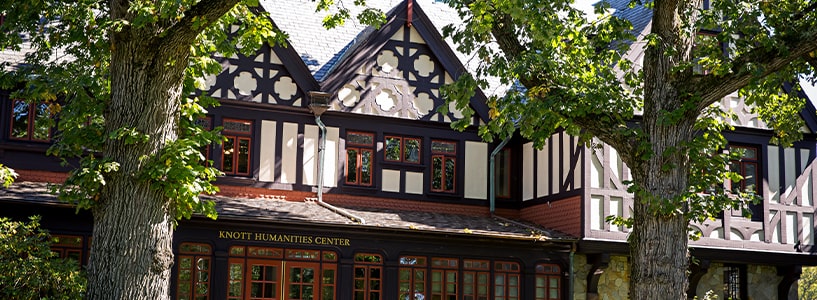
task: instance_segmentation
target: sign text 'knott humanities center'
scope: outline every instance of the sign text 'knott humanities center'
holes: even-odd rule
[[[223,231],[218,231],[218,239],[244,240],[251,241],[285,243],[319,245],[344,246],[350,246],[350,240],[347,238],[342,238],[321,236],[303,235],[279,234],[259,232],[239,231]]]

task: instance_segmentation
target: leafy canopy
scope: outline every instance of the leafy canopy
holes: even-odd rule
[[[757,198],[748,191],[729,196],[720,183],[727,179],[735,181],[742,179],[727,167],[730,160],[740,158],[740,153],[724,151],[729,146],[722,132],[733,130],[730,120],[737,116],[717,104],[723,97],[737,91],[768,126],[777,132],[771,142],[787,145],[802,138],[802,120],[796,117],[804,105],[804,100],[796,96],[799,86],[787,93],[782,90],[783,83],[797,82],[798,76],[804,76],[814,84],[817,17],[814,1],[713,1],[710,7],[683,5],[682,22],[674,41],[649,32],[650,25],[638,29],[622,12],[651,16],[654,3],[650,1],[632,1],[623,7],[620,1],[603,1],[596,5],[594,19],[572,6],[570,0],[453,0],[448,3],[456,8],[464,24],[446,26],[443,33],[458,43],[458,51],[475,54],[478,62],[474,76],[464,76],[443,91],[461,109],[468,109],[467,102],[474,94],[473,87],[486,87],[490,78],[497,78],[504,84],[520,87],[488,99],[491,121],[479,130],[483,138],[490,141],[496,136],[503,138],[517,131],[539,148],[558,129],[578,137],[592,148],[603,142],[616,148],[631,169],[641,169],[651,157],[681,155],[687,157],[685,165],[663,164],[664,171],[674,168],[689,168],[688,189],[673,199],[659,199],[635,183],[629,189],[651,204],[654,214],[680,214],[690,220],[701,221],[716,215],[726,208],[745,207],[739,199],[751,201]],[[669,125],[692,122],[693,138],[661,153],[653,153],[654,142],[666,137],[646,135],[643,120]],[[666,79],[645,75],[639,53],[668,44],[659,55],[674,62]],[[676,88],[678,96],[658,106],[646,93],[662,83]],[[452,126],[462,129],[468,126],[466,118]]]
[[[200,200],[199,195],[216,193],[219,189],[211,182],[222,173],[206,162],[201,149],[222,141],[218,128],[210,131],[196,125],[196,121],[207,112],[205,108],[217,105],[216,101],[196,92],[205,87],[204,77],[223,71],[214,56],[229,57],[236,53],[251,55],[264,44],[285,44],[287,35],[273,26],[267,13],[258,7],[258,0],[210,1],[189,0],[171,1],[130,0],[126,18],[114,19],[109,1],[93,0],[66,1],[34,0],[30,1],[5,1],[0,4],[0,14],[6,17],[0,28],[0,48],[25,53],[24,62],[0,62],[0,68],[10,72],[0,72],[0,88],[15,90],[11,97],[48,103],[56,129],[56,142],[47,153],[60,157],[72,170],[67,181],[56,189],[62,200],[77,204],[78,209],[93,208],[110,173],[119,171],[121,163],[103,156],[103,151],[110,141],[124,141],[126,145],[146,143],[151,135],[129,127],[117,128],[106,135],[104,113],[109,107],[111,96],[110,66],[112,45],[111,34],[126,32],[141,32],[158,39],[171,38],[182,25],[198,33],[190,46],[183,82],[182,100],[177,131],[179,138],[171,141],[155,156],[138,158],[145,166],[137,177],[152,182],[155,188],[160,189],[171,203],[171,210],[176,218],[189,218],[194,211],[215,218],[213,202]],[[229,11],[212,22],[195,14],[198,10],[214,3],[232,6]],[[386,16],[378,10],[367,9],[357,18],[368,24],[379,24]],[[334,9],[327,17],[326,26],[340,25],[349,15],[349,9]],[[332,0],[321,0],[317,6],[319,11],[328,11],[337,5]],[[356,0],[354,5],[365,5],[365,1]],[[5,180],[7,169],[0,169]]]

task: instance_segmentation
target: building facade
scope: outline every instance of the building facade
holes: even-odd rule
[[[289,47],[265,45],[252,56],[219,57],[223,72],[205,79],[208,87],[199,92],[220,100],[199,123],[208,128],[222,127],[226,142],[204,149],[212,164],[226,173],[216,181],[222,192],[208,199],[217,202],[218,221],[198,216],[180,222],[174,237],[173,297],[183,299],[626,299],[628,294],[627,229],[605,222],[606,216],[629,216],[632,199],[623,182],[630,179],[628,168],[610,146],[587,148],[565,132],[556,132],[540,151],[517,135],[504,144],[482,142],[476,128],[489,119],[485,96],[502,90],[478,91],[470,104],[476,113],[468,117],[452,105],[444,114],[437,109],[445,103],[439,89],[467,71],[467,56],[457,52],[441,35],[439,30],[457,14],[444,4],[433,1],[378,1],[375,5],[388,12],[388,22],[378,29],[352,24],[325,32],[311,1],[267,0],[261,2],[277,26],[290,34]],[[724,299],[796,299],[796,284],[802,265],[817,265],[814,254],[815,172],[817,118],[810,102],[801,116],[806,122],[804,140],[787,149],[768,143],[772,133],[737,96],[724,98],[722,107],[737,112],[736,131],[727,134],[732,146],[746,150],[744,159],[732,165],[747,178],[741,187],[754,186],[763,199],[749,219],[727,210],[719,219],[693,225],[703,238],[691,242],[690,298],[712,292]],[[44,152],[52,142],[53,130],[36,125],[50,114],[39,104],[11,98],[8,90],[0,92],[0,161],[22,175],[11,188],[0,191],[3,214],[19,219],[34,214],[43,215],[42,223],[57,239],[53,249],[62,256],[87,263],[93,217],[61,203],[48,192],[48,184],[62,182],[68,170]],[[328,94],[328,110],[317,118],[313,106],[324,93]],[[474,125],[462,132],[452,131],[450,122],[466,118]]]

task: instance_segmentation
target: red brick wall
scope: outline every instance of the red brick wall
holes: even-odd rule
[[[323,193],[324,201],[331,204],[341,206],[347,206],[401,210],[447,213],[478,216],[485,216],[489,215],[489,210],[488,205],[480,206],[439,203],[400,199],[375,197],[356,195]],[[313,198],[317,197],[316,193],[297,191],[278,190],[252,187],[230,186],[221,185],[219,195],[233,197],[262,198],[271,198],[292,201],[302,201],[307,198]],[[518,216],[518,213],[511,213],[512,216]]]
[[[14,180],[17,181],[46,182],[49,183],[61,183],[65,181],[68,176],[68,173],[59,172],[55,172],[35,170],[15,170],[15,171],[19,176]]]
[[[489,216],[488,202],[483,206],[465,205],[419,201],[402,199],[386,198],[341,194],[324,194],[324,200],[328,203],[343,206],[350,206],[414,211],[447,213],[477,216]],[[277,199],[291,201],[303,201],[307,198],[316,198],[316,193],[300,191],[279,190],[255,187],[220,185],[218,195],[229,197],[264,198]],[[32,170],[15,170],[19,175],[16,181],[27,181],[57,183],[64,182],[68,175],[67,173],[52,172]],[[506,209],[497,211],[497,214],[510,218],[519,218],[519,211]]]
[[[559,200],[533,206],[522,209],[520,215],[521,219],[541,225],[547,228],[558,230],[580,238],[582,225],[581,212],[581,196],[575,196],[573,197]]]

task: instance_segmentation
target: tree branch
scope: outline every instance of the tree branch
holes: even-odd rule
[[[809,53],[817,51],[817,28],[811,27],[795,33],[799,33],[797,38],[786,39],[784,46],[788,51],[781,55],[779,48],[773,49],[757,48],[739,56],[733,62],[733,73],[722,76],[708,75],[695,77],[682,87],[682,91],[701,95],[701,101],[697,109],[701,110],[716,102],[731,93],[750,83],[753,78],[767,76],[780,70],[793,61],[802,58],[807,58]],[[812,60],[808,60],[813,67],[816,62]]]
[[[222,16],[240,2],[240,0],[203,0],[190,8],[182,19],[165,31],[161,43],[168,46],[179,45],[189,45],[204,28],[215,22]],[[197,28],[193,28],[195,24],[200,24]]]
[[[603,120],[616,120],[602,113],[596,114],[588,113],[581,117],[571,117],[561,112],[553,110],[554,112],[569,120],[576,125],[606,143],[614,147],[623,154],[631,154],[637,152],[637,141],[624,135],[622,130],[625,124],[612,121],[606,122]],[[509,14],[493,12],[495,20],[492,26],[491,33],[505,56],[510,60],[516,60],[528,50],[519,39],[516,31],[515,22]],[[546,79],[549,74],[533,74],[524,77],[521,73],[518,78],[519,82],[529,90],[538,86],[545,86],[553,93],[564,95],[563,97],[567,97],[567,93],[562,93],[560,87],[554,86]]]

